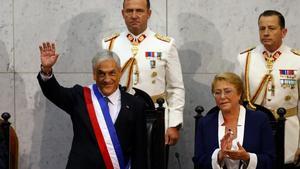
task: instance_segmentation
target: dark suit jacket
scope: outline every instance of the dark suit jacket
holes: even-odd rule
[[[258,111],[254,111],[246,109],[245,125],[244,132],[243,146],[247,152],[254,153],[257,155],[258,161],[257,165],[257,169],[271,169],[274,162],[275,156],[275,150],[274,141],[270,124],[268,119],[266,115],[262,112]],[[218,139],[218,115],[219,109],[214,108],[205,117],[201,119],[197,126],[197,131],[195,141],[195,153],[194,162],[197,167],[204,169],[208,169],[212,168],[211,163],[211,156],[215,149],[219,148]]]
[[[2,129],[2,120],[0,120],[0,169],[6,169],[7,167],[6,165],[8,164],[6,163],[8,159],[8,154],[7,150],[8,150],[6,145],[5,142],[4,133]]]
[[[66,169],[105,169],[105,165],[98,146],[85,103],[82,86],[76,85],[71,88],[65,88],[59,85],[54,76],[50,79],[46,81],[42,80],[40,75],[37,76],[38,80],[44,94],[49,100],[69,114],[71,118],[73,126],[74,135],[67,165]],[[115,123],[116,131],[123,151],[125,163],[131,158],[131,169],[146,169],[146,126],[144,110],[144,103],[127,93],[121,91],[121,109]]]

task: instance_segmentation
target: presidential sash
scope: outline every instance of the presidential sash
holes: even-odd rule
[[[119,140],[116,131],[109,112],[109,108],[107,102],[99,91],[97,86],[98,85],[94,84],[83,88],[85,101],[90,119],[92,124],[93,130],[97,140],[98,146],[104,161],[105,165],[107,169],[125,169],[125,166],[123,154]]]

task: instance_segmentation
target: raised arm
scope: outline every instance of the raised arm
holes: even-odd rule
[[[46,75],[50,75],[51,74],[53,65],[55,64],[59,55],[56,52],[55,48],[55,44],[53,43],[47,42],[43,42],[42,45],[39,46],[40,52],[41,65],[41,69],[42,73]]]

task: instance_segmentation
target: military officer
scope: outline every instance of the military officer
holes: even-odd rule
[[[103,39],[102,43],[102,47],[113,51],[119,55],[121,59],[122,69],[122,73],[121,84],[126,85],[130,93],[132,87],[142,89],[150,95],[154,101],[160,97],[166,98],[166,107],[165,120],[166,128],[165,143],[169,145],[175,145],[179,138],[179,129],[183,121],[183,111],[185,98],[181,67],[174,39],[152,32],[147,26],[147,22],[151,15],[150,3],[149,0],[124,0],[122,12],[123,17],[128,30]]]
[[[300,53],[296,50],[289,47],[283,44],[283,39],[287,32],[284,17],[277,11],[271,10],[267,10],[260,15],[258,21],[259,33],[261,45],[251,48],[239,54],[238,59],[239,64],[238,68],[245,82],[245,98],[253,108],[253,103],[262,105],[269,109],[277,116],[276,111],[279,107],[283,107],[287,110],[285,128],[285,164],[288,165],[292,163],[299,165],[299,158],[300,154],[299,143],[299,100],[300,60]]]

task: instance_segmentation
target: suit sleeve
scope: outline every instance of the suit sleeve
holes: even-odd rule
[[[4,139],[4,137],[2,140],[1,135],[0,136],[0,168],[9,168],[6,166],[6,162],[8,159],[7,160],[8,156],[8,151],[7,153],[5,144]],[[1,132],[0,130],[0,134],[1,134],[4,134]]]
[[[260,129],[261,132],[260,137],[261,137],[260,142],[261,152],[256,154],[258,163],[257,164],[257,169],[272,169],[272,164],[275,164],[275,158],[274,153],[275,155],[275,143],[274,138],[272,134],[272,130],[270,124],[270,123],[266,115],[262,116],[258,116],[262,119],[263,119]]]
[[[199,168],[212,169],[212,155],[215,150],[213,150],[209,151],[205,145],[205,141],[206,137],[204,131],[205,126],[204,125],[205,119],[200,119],[200,120],[197,125],[197,130],[195,138],[194,159],[193,157],[193,159],[194,165],[198,167]],[[212,134],[214,134],[213,132]]]
[[[49,79],[45,81],[44,81],[39,73],[37,77],[38,81],[43,93],[47,99],[48,99],[57,106],[67,112],[71,112],[74,97],[72,93],[73,88],[67,88],[60,86],[56,79],[54,75]]]
[[[168,61],[166,67],[166,83],[167,98],[166,100],[168,104],[168,112],[169,118],[168,126],[170,127],[174,127],[181,123],[183,123],[183,110],[185,102],[185,93],[182,75],[181,65],[180,62],[177,49],[174,40],[173,41],[172,39],[170,48],[168,54]]]
[[[145,111],[145,107],[143,103],[141,102],[136,102],[135,106],[137,107],[137,111],[135,112],[137,117],[136,120],[135,132],[135,136],[134,141],[135,139],[134,149],[132,157],[132,169],[143,169],[147,168],[146,148],[147,148],[146,124]]]

